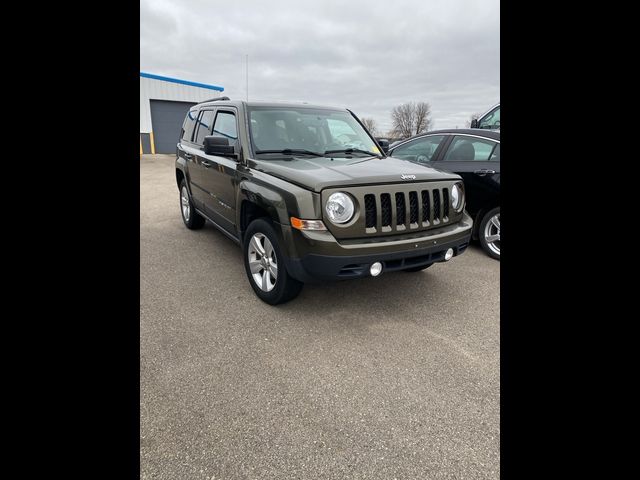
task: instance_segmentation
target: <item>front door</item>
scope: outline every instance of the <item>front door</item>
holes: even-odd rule
[[[433,166],[440,169],[453,172],[462,176],[465,187],[467,210],[473,217],[482,207],[492,203],[499,194],[500,190],[500,143],[494,140],[466,135],[455,135]]]
[[[223,228],[234,234],[236,225],[236,174],[237,162],[235,158],[212,155],[207,155],[201,150],[198,161],[203,166],[204,188],[208,194],[205,201],[206,213]],[[235,110],[229,107],[217,109],[211,134],[217,136],[223,136],[229,140],[229,144],[234,146],[237,154],[239,150],[237,119]]]

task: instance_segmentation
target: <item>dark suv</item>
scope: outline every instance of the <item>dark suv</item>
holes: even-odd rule
[[[465,211],[464,187],[460,175],[441,172],[386,156],[355,115],[350,110],[298,104],[248,103],[223,97],[194,106],[186,116],[177,148],[176,175],[184,224],[191,229],[202,228],[206,219],[242,247],[246,273],[256,294],[267,303],[278,304],[295,297],[307,281],[350,279],[400,270],[415,272],[463,253],[471,239],[472,221]]]

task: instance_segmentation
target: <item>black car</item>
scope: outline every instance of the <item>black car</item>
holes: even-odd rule
[[[466,210],[474,219],[473,238],[479,239],[484,250],[493,258],[500,259],[500,132],[481,129],[452,129],[433,131],[410,138],[389,149],[390,156],[461,175],[463,179],[466,193]]]

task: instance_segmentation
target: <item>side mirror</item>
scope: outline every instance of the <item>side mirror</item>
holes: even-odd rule
[[[229,145],[229,139],[224,137],[216,136],[206,136],[204,139],[204,153],[208,155],[227,156],[236,157],[235,149],[233,145]]]
[[[470,128],[479,128],[479,123],[478,119],[472,119],[471,123]]]
[[[377,141],[384,153],[387,154],[389,149],[389,143],[387,139],[381,138],[376,138]]]

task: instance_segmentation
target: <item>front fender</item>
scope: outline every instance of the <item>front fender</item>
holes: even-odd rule
[[[290,216],[306,219],[314,219],[321,218],[320,211],[320,196],[315,193],[268,175],[256,172],[251,176],[242,177],[238,185],[236,203],[236,225],[242,226],[242,203],[246,201],[251,202],[266,212],[276,228],[282,242],[281,244],[287,255],[296,255],[289,247],[293,244],[291,237]],[[242,239],[243,233],[242,227],[238,229]]]

